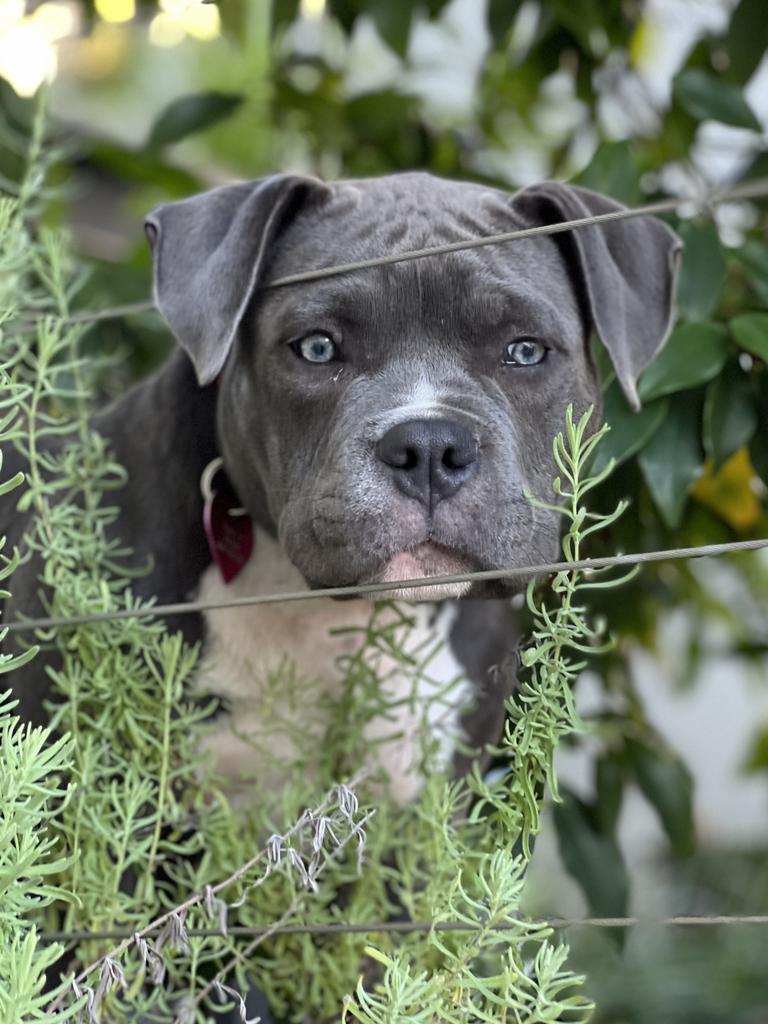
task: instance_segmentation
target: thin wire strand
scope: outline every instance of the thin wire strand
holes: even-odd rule
[[[112,307],[99,311],[84,311],[73,314],[64,321],[66,325],[76,325],[84,323],[97,322],[103,320],[121,318],[156,310],[152,300],[144,300]]]
[[[158,312],[153,300],[142,300],[137,302],[120,305],[95,311],[85,310],[64,318],[56,318],[64,327],[87,326],[94,323],[130,317],[135,315]],[[34,320],[22,321],[19,325],[14,327],[14,332],[19,335],[34,334],[38,331],[38,321],[51,314],[43,313]]]
[[[325,936],[343,934],[411,934],[433,930],[439,932],[467,932],[476,930],[477,926],[460,921],[440,921],[417,920],[413,921],[395,921],[284,925],[276,929],[271,926],[232,926],[227,928],[227,935],[240,938],[252,938],[264,935],[320,935]],[[630,928],[638,926],[683,927],[748,926],[768,926],[768,914],[750,914],[746,915],[686,915],[666,916],[588,917],[580,918],[558,917],[541,920],[512,919],[508,922],[491,925],[492,930],[501,931],[522,923],[538,923],[556,929],[580,927],[609,928]],[[127,930],[109,930],[105,931],[47,931],[39,934],[39,940],[46,942],[79,942],[93,940],[116,940],[129,938],[134,934]],[[191,937],[213,937],[222,935],[222,930],[214,928],[187,928],[185,933]]]
[[[262,287],[268,289],[319,280],[366,269],[391,265],[456,252],[560,233],[575,229],[674,211],[683,206],[692,204],[699,209],[708,211],[721,203],[738,200],[763,198],[768,196],[768,178],[761,178],[724,189],[713,189],[698,198],[676,197],[639,206],[553,224],[542,225],[455,242],[371,258],[288,275],[265,283]],[[152,300],[107,308],[100,311],[83,311],[63,320],[63,324],[72,326],[91,323],[149,312],[155,308]],[[36,331],[35,323],[21,324],[20,333]]]
[[[59,628],[142,617],[179,615],[221,609],[333,598],[343,598],[374,594],[390,594],[402,590],[470,582],[485,582],[513,578],[532,578],[564,571],[589,571],[663,561],[689,559],[755,551],[768,547],[768,538],[637,553],[509,568],[349,586],[235,597],[217,601],[193,601],[165,604],[142,604],[130,608],[70,616],[21,619],[4,624],[3,628],[11,632],[26,632],[38,629]]]
[[[265,287],[274,288],[321,279],[347,273],[492,245],[501,244],[639,217],[674,211],[687,203],[692,203],[700,208],[707,209],[726,201],[765,197],[768,193],[768,178],[762,178],[726,189],[713,189],[699,200],[693,199],[688,200],[678,197],[631,208],[627,208],[553,224],[541,225],[472,239],[356,261],[331,267],[288,275],[267,283]]]

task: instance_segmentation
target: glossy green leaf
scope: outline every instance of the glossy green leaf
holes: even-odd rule
[[[740,176],[743,181],[752,181],[766,177],[768,174],[768,151],[759,151],[749,163]]]
[[[89,152],[89,159],[93,164],[115,176],[139,184],[161,189],[167,198],[182,198],[200,190],[203,182],[188,171],[169,165],[158,152],[151,152],[147,149],[128,149],[109,143],[98,141]],[[114,281],[112,287],[120,287],[120,282]]]
[[[488,28],[496,46],[503,46],[511,28],[514,23],[521,5],[521,0],[489,0],[487,14]]]
[[[675,98],[686,111],[699,120],[711,119],[728,125],[760,131],[760,123],[738,87],[713,73],[701,68],[688,68],[678,73],[673,83],[673,93]]]
[[[679,231],[683,244],[683,256],[676,296],[679,309],[686,319],[699,321],[707,319],[716,307],[726,273],[726,264],[716,226],[710,221],[704,222],[690,221],[681,225]]]
[[[751,442],[749,448],[750,459],[755,472],[768,487],[768,438],[760,433],[756,433]]]
[[[349,127],[359,138],[365,133],[369,140],[384,144],[390,143],[396,137],[401,125],[414,115],[414,101],[412,97],[406,96],[393,90],[383,90],[378,92],[356,97],[347,103],[346,112]]]
[[[719,373],[726,360],[728,348],[728,332],[721,324],[707,323],[680,324],[672,333],[665,346],[640,379],[638,392],[642,402],[697,386],[710,380]]]
[[[760,303],[768,307],[768,245],[761,241],[750,239],[734,254],[742,265],[749,281]]]
[[[574,183],[608,195],[628,205],[636,204],[641,199],[640,172],[635,158],[632,144],[627,141],[603,143],[597,150],[586,168],[573,179]]]
[[[768,485],[768,374],[759,374],[756,381],[758,396],[757,406],[758,422],[758,427],[752,439],[749,449],[752,466],[766,485]]]
[[[736,363],[732,363],[709,385],[705,398],[703,418],[703,441],[706,454],[712,459],[716,471],[732,455],[750,441],[757,427],[757,413],[755,396],[749,376]]]
[[[219,11],[223,32],[228,36],[242,45],[246,42],[248,16],[247,5],[248,0],[217,0],[217,7]],[[280,22],[276,10],[282,5],[275,3],[273,7],[273,23],[276,27]],[[295,0],[294,6],[298,8],[298,0]]]
[[[726,73],[728,79],[740,85],[746,85],[768,49],[768,11],[764,0],[741,0],[731,16],[730,24],[724,40],[724,46],[729,58],[729,66]]]
[[[768,313],[749,313],[735,317],[730,321],[729,326],[732,334],[739,346],[768,363]]]
[[[592,914],[599,916],[615,917],[626,915],[629,895],[629,882],[626,867],[618,844],[612,836],[599,832],[594,828],[590,808],[570,792],[561,790],[563,802],[554,805],[554,819],[561,858],[567,871],[577,882],[583,891]]]
[[[687,501],[690,486],[700,475],[703,465],[703,454],[700,441],[700,421],[701,407],[697,395],[681,394],[671,399],[667,416],[639,456],[639,463],[653,500],[667,526],[674,529],[680,524]]]
[[[382,38],[393,50],[401,56],[405,56],[413,18],[414,8],[411,4],[393,2],[393,0],[379,0],[368,5],[370,15],[373,19]]]
[[[546,9],[562,27],[568,30],[586,54],[590,56],[602,56],[604,46],[610,45],[610,30],[616,22],[622,23],[621,14],[612,10],[611,5],[607,5],[599,0],[548,0]]]
[[[624,772],[620,758],[613,754],[607,753],[600,757],[596,763],[595,776],[596,800],[595,813],[602,832],[612,835],[615,831],[622,805],[624,785]]]
[[[657,812],[661,824],[675,853],[683,857],[693,852],[695,842],[694,835],[692,785],[690,773],[680,758],[665,750],[655,749],[630,739],[625,746],[638,785],[644,796]]]
[[[750,773],[761,772],[768,770],[768,729],[763,728],[753,740],[745,763],[744,770]]]
[[[299,0],[272,0],[272,23],[277,28],[283,28],[290,24],[297,18],[299,11]],[[218,0],[219,5],[223,8],[225,4],[233,0]]]
[[[612,458],[619,465],[642,449],[662,423],[666,415],[668,403],[667,399],[660,399],[644,405],[637,413],[630,408],[618,383],[614,380],[606,390],[603,397],[603,417],[611,429],[598,446],[592,468],[592,472],[600,472]]]
[[[230,116],[243,102],[244,97],[240,95],[215,92],[205,92],[181,97],[171,102],[158,116],[151,129],[147,144],[149,148],[158,148],[178,142],[219,122]]]
[[[593,332],[590,338],[589,346],[591,358],[597,370],[598,375],[603,391],[607,389],[611,383],[615,378],[615,370],[609,353],[597,334]]]

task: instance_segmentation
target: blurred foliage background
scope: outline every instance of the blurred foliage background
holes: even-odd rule
[[[765,0],[421,0],[222,0],[216,5],[184,0],[0,0],[0,182],[11,194],[20,172],[34,92],[50,80],[54,135],[63,153],[49,197],[48,218],[70,228],[87,273],[78,303],[89,310],[147,299],[151,270],[140,222],[151,206],[219,183],[281,169],[337,178],[418,168],[513,189],[542,178],[570,179],[631,204],[679,195],[679,216],[668,218],[686,242],[676,328],[666,349],[641,380],[642,412],[630,413],[604,361],[605,413],[614,428],[607,446],[620,465],[597,499],[607,508],[621,495],[634,503],[604,550],[645,550],[768,535],[768,219],[766,202],[732,202],[704,211],[698,204],[706,189],[768,175],[768,11]],[[657,814],[669,844],[657,871],[667,913],[767,911],[766,849],[698,848],[689,771],[648,719],[635,685],[634,656],[642,648],[659,659],[659,674],[679,687],[691,686],[704,661],[741,662],[768,679],[768,561],[752,555],[712,564],[670,563],[649,566],[604,609],[618,638],[616,652],[593,668],[599,694],[587,743],[590,783],[555,811],[563,865],[578,881],[593,913],[619,916],[630,908],[631,886],[617,830],[625,791],[638,788]],[[641,928],[623,941],[591,933],[573,934],[577,961],[588,971],[601,1022],[768,1022],[768,973],[762,951],[764,932],[746,929],[649,932]],[[153,312],[98,323],[85,338],[93,353],[115,353],[102,383],[105,398],[159,364],[172,341]],[[768,771],[768,722],[755,721],[744,771]],[[657,644],[672,615],[678,615],[673,656]],[[728,713],[728,676],[723,674],[723,715]]]

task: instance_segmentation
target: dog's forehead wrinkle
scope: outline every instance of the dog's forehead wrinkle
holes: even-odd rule
[[[271,273],[273,277],[389,253],[418,249],[445,242],[463,241],[517,225],[508,196],[483,186],[447,181],[427,175],[407,174],[333,184],[329,196],[324,202],[301,211],[279,240],[271,262]]]

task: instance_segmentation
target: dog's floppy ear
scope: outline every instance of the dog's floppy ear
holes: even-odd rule
[[[569,260],[574,261],[577,281],[592,324],[609,353],[627,400],[637,410],[640,405],[636,387],[639,375],[651,361],[666,340],[672,324],[674,294],[681,244],[677,235],[662,222],[652,217],[638,217],[579,228],[553,236],[563,247]],[[613,200],[583,188],[556,183],[545,183],[524,189],[514,197],[513,205],[530,223],[555,223],[613,212],[624,208]]]
[[[259,281],[268,248],[285,222],[311,192],[327,194],[327,186],[318,180],[294,175],[276,175],[255,181],[219,187],[211,191],[157,208],[144,221],[154,260],[154,299],[157,307],[192,360],[200,385],[210,383],[222,369],[249,301]]]

